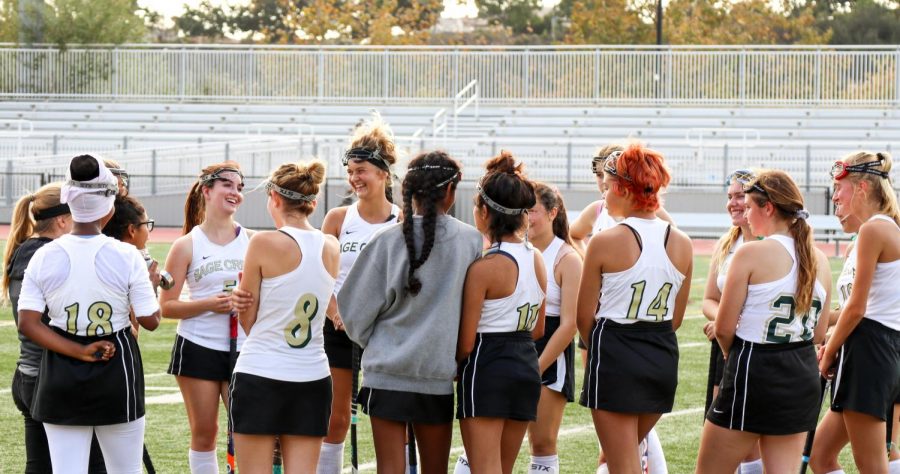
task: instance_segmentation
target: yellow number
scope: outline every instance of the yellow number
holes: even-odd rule
[[[286,343],[293,348],[303,348],[311,341],[311,322],[316,316],[318,312],[319,304],[315,295],[309,293],[301,296],[296,305],[294,311],[295,318],[290,321],[284,328],[284,334]]]

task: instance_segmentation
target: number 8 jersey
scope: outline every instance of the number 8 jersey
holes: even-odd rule
[[[767,344],[778,344],[811,340],[827,292],[819,281],[815,281],[810,311],[804,314],[796,314],[795,303],[798,281],[798,270],[794,239],[781,235],[773,235],[766,238],[775,240],[781,244],[791,256],[792,266],[788,274],[777,280],[764,283],[748,285],[747,294],[739,319],[736,336],[748,342]]]
[[[684,275],[671,262],[666,251],[666,247],[671,225],[660,219],[645,219],[630,217],[619,223],[628,227],[635,235],[641,249],[640,257],[631,268],[619,272],[603,273],[599,308],[596,314],[596,319],[607,318],[619,323],[630,324],[637,321],[660,322],[672,320],[675,304],[675,299],[684,279]]]
[[[302,382],[320,380],[330,375],[324,344],[323,328],[326,310],[333,291],[335,280],[328,272],[323,263],[324,234],[317,230],[308,231],[284,226],[280,230],[292,238],[300,248],[302,259],[296,269],[273,278],[265,278],[261,281],[257,319],[247,337],[235,367],[235,371],[287,382]]]

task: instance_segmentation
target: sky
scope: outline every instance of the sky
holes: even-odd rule
[[[202,0],[138,0],[139,5],[159,12],[166,18],[179,15],[183,10],[183,5],[188,4],[192,6],[196,6],[200,4]],[[456,18],[468,16],[472,17],[477,16],[477,9],[473,0],[467,0],[461,4],[456,0],[444,0],[445,9],[443,16],[449,18]],[[214,4],[240,4],[247,3],[246,0],[210,0]],[[548,1],[544,0],[544,3],[551,3],[555,4],[559,0]]]

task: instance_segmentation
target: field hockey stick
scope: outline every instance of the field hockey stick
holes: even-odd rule
[[[143,446],[143,452],[142,457],[144,465],[148,474],[156,474],[155,468],[153,464],[148,450],[145,443]]]
[[[415,435],[413,427],[411,423],[407,425],[408,435],[408,454],[409,474],[417,474],[417,452]]]
[[[352,343],[352,356],[351,373],[352,379],[351,383],[352,389],[350,437],[351,437],[351,473],[358,474],[358,443],[357,436],[358,410],[357,406],[358,402],[358,381],[360,369],[360,365],[361,349],[356,343]]]
[[[893,425],[894,418],[896,415],[894,411],[894,403],[892,402],[889,407],[887,420],[886,427],[886,441],[887,453],[889,457],[890,455],[892,445]]]
[[[802,455],[802,461],[800,469],[800,474],[806,474],[810,458],[811,451],[815,434],[815,428],[814,428],[808,432]],[[821,391],[820,400],[818,406],[821,410],[821,406],[825,398],[825,396],[829,382],[826,378],[822,377],[821,380]]]
[[[715,379],[716,368],[722,356],[721,349],[716,339],[711,341],[708,377],[707,383],[706,398],[704,414],[708,412],[713,402],[714,388],[717,382]]]
[[[232,379],[237,357],[238,317],[236,312],[231,312],[229,316],[229,379],[228,383],[229,389],[228,393],[227,422],[227,444],[226,467],[226,473],[231,474],[236,472],[235,455],[233,433],[233,421],[231,415],[231,399],[232,393],[231,391]],[[238,284],[242,274],[238,273]]]
[[[282,453],[280,443],[280,438],[276,435],[275,442],[273,458],[273,467],[272,474],[283,474],[283,464]]]

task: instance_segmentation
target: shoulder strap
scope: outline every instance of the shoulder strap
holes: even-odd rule
[[[636,239],[638,245],[640,250],[643,251],[642,239],[638,231],[633,227],[626,223],[621,223],[621,226],[622,225],[629,229],[633,234]]]

